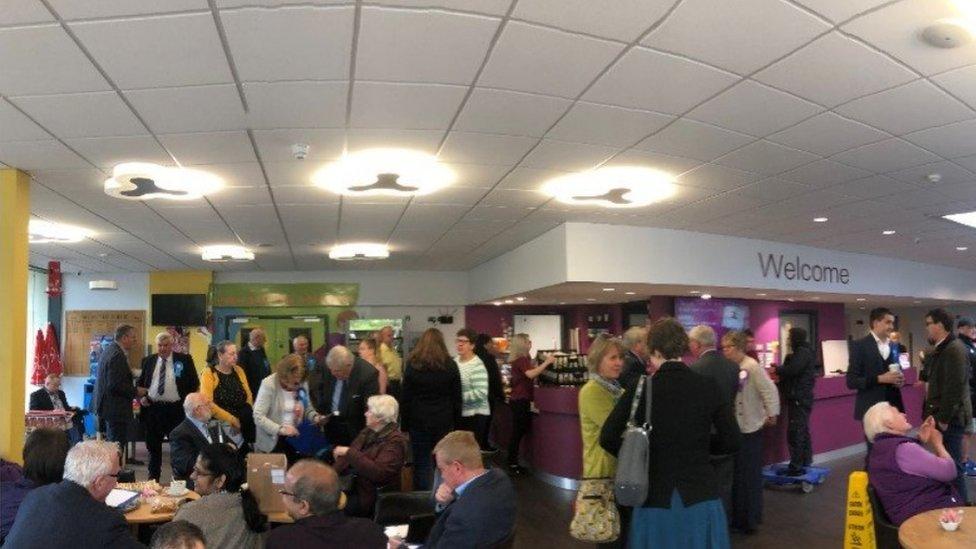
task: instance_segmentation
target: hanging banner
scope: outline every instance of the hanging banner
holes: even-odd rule
[[[62,295],[62,275],[60,263],[59,261],[50,261],[48,264],[48,281],[46,293],[51,297],[58,297]]]
[[[345,307],[355,306],[358,296],[359,283],[228,283],[214,285],[214,307],[318,307],[322,306]]]

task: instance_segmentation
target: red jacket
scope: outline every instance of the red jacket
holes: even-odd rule
[[[393,423],[380,432],[375,432],[368,428],[363,429],[351,444],[346,455],[336,459],[335,470],[340,475],[355,473],[353,484],[346,511],[347,515],[372,517],[378,489],[395,482],[399,479],[407,454],[407,438]]]

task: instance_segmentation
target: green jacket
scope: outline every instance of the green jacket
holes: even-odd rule
[[[617,463],[616,457],[604,450],[599,443],[601,430],[605,421],[616,404],[617,398],[595,380],[590,380],[579,390],[579,411],[583,449],[583,478],[611,478],[615,475]]]

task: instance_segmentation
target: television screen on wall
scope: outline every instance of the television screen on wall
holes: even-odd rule
[[[152,294],[152,326],[202,326],[206,324],[206,294]]]
[[[704,300],[699,298],[684,298],[680,297],[675,299],[675,315],[678,321],[687,329],[702,324],[712,327],[715,331],[718,337],[731,330],[741,330],[749,327],[749,309],[747,303],[739,300],[719,299]]]

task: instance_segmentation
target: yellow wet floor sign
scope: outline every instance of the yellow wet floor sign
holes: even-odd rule
[[[868,484],[868,477],[866,472],[860,471],[854,471],[849,477],[845,527],[844,549],[877,549],[871,503],[867,492]]]

